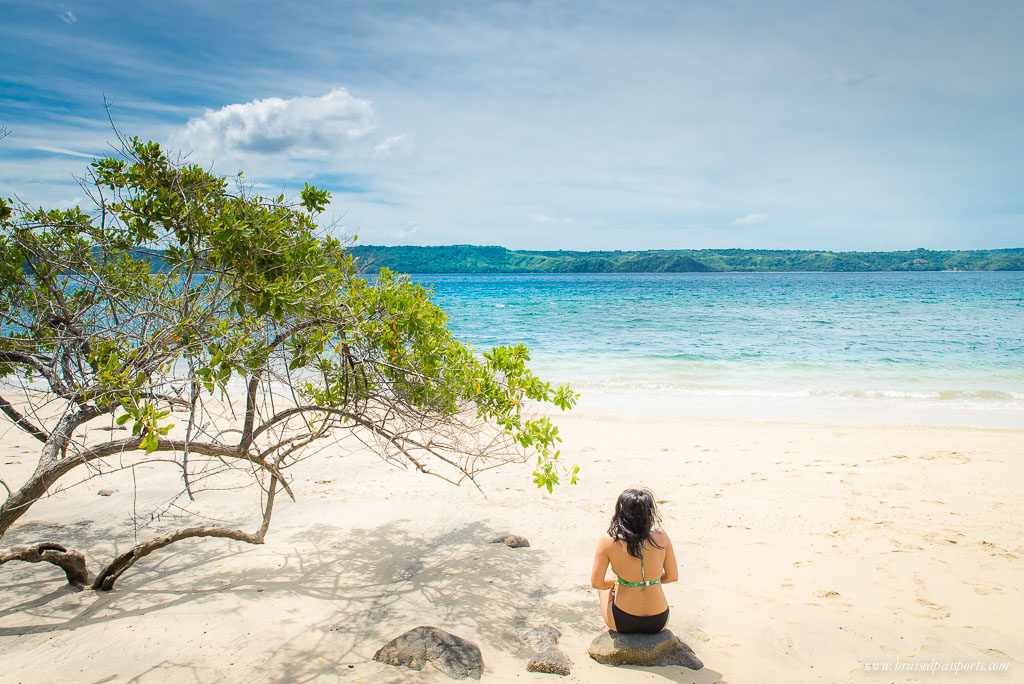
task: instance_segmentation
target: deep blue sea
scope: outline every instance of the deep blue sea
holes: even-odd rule
[[[571,382],[583,395],[581,406],[635,411],[939,423],[956,423],[1024,427],[1024,273],[922,272],[878,273],[720,273],[704,274],[414,275],[416,281],[434,287],[436,302],[449,313],[452,330],[478,348],[523,341],[531,348],[534,370],[547,379]]]

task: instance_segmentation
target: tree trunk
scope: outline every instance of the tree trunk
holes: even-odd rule
[[[39,499],[45,494],[49,487],[76,465],[83,462],[62,456],[62,452],[68,444],[75,429],[103,412],[91,407],[86,407],[76,413],[67,415],[59,421],[50,434],[42,449],[37,467],[28,481],[0,505],[0,540],[4,536],[9,528]]]
[[[41,473],[37,471],[27,482],[0,505],[0,540],[4,536],[9,528],[39,499],[45,494],[47,490],[63,473],[59,472],[50,474],[46,470]]]

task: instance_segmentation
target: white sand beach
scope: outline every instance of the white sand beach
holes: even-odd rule
[[[486,473],[479,480],[485,493],[387,466],[369,452],[323,454],[294,468],[297,503],[281,499],[265,546],[215,539],[188,540],[140,560],[111,593],[69,592],[57,568],[13,562],[0,568],[0,682],[164,682],[451,681],[429,666],[421,673],[374,663],[373,652],[393,637],[417,625],[435,625],[471,640],[483,649],[485,682],[553,681],[553,675],[529,674],[516,637],[528,628],[549,623],[563,632],[561,647],[575,662],[569,682],[1015,681],[1024,676],[1024,537],[1024,473],[1020,462],[1024,431],[970,427],[921,427],[577,412],[557,417],[564,439],[563,458],[581,465],[581,482],[547,495],[530,483],[529,464]],[[706,668],[608,668],[589,659],[585,648],[603,626],[588,579],[594,544],[606,526],[616,494],[631,484],[653,488],[680,561],[680,582],[665,587],[672,609],[669,628],[693,648]],[[131,543],[132,473],[94,479],[42,501],[8,533],[3,545],[53,539],[87,552],[91,569]],[[38,454],[32,440],[10,431],[0,446],[0,471],[9,484],[21,483]],[[140,497],[161,484],[173,485],[174,473],[138,468],[134,474]],[[957,662],[1009,667],[1004,672],[917,672]],[[488,541],[502,531],[525,535],[532,546],[514,550]],[[223,513],[230,516],[231,496],[224,496]]]

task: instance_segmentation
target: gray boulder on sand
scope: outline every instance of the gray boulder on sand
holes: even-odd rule
[[[438,628],[429,626],[419,626],[395,638],[376,652],[373,659],[379,662],[396,666],[404,666],[419,671],[429,662],[439,670],[454,679],[470,678],[480,680],[483,670],[483,663],[480,649],[473,643]]]
[[[703,669],[703,664],[696,656],[692,650],[669,630],[663,630],[656,634],[621,633],[612,631],[605,631],[595,638],[588,649],[589,655],[595,660],[603,664],[612,665],[665,666],[683,666],[695,670]]]
[[[531,629],[523,634],[522,640],[528,649],[535,652],[526,666],[527,671],[563,675],[570,675],[572,664],[571,659],[556,646],[561,636],[561,632],[555,628],[547,625]]]

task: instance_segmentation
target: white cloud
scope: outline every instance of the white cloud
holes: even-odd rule
[[[409,152],[412,147],[412,138],[407,134],[402,134],[389,137],[374,147],[374,156],[380,158],[385,158]]]
[[[543,214],[537,213],[528,215],[531,222],[541,224],[558,224],[556,223],[568,224],[572,223],[573,219],[567,217],[557,218],[553,218]]]
[[[77,18],[70,10],[66,10],[57,16],[61,19],[61,20],[68,24],[73,24],[77,22]]]
[[[395,226],[367,228],[362,228],[353,232],[358,233],[359,239],[357,244],[386,245],[393,245],[408,244],[416,236],[421,233],[422,226],[418,221],[412,220]]]
[[[268,98],[241,104],[231,104],[216,110],[209,110],[201,117],[191,119],[172,139],[172,144],[182,150],[197,153],[201,159],[255,155],[284,155],[303,158],[328,158],[336,155],[367,137],[376,127],[372,102],[354,97],[345,88],[337,88],[320,97],[298,97],[290,99]]]
[[[394,239],[399,242],[406,240],[419,233],[420,231],[420,226],[415,222],[411,222],[404,227],[398,230],[394,235]]]
[[[60,200],[54,203],[52,208],[60,210],[68,210],[74,207],[81,207],[87,211],[95,205],[84,195],[79,195],[72,198]]]
[[[734,225],[742,225],[757,224],[765,222],[768,218],[766,214],[760,213],[756,214],[750,214],[736,219],[731,223]]]
[[[71,156],[93,160],[98,155],[89,154],[64,148],[45,146],[36,146],[35,149],[41,151],[62,155]]]

